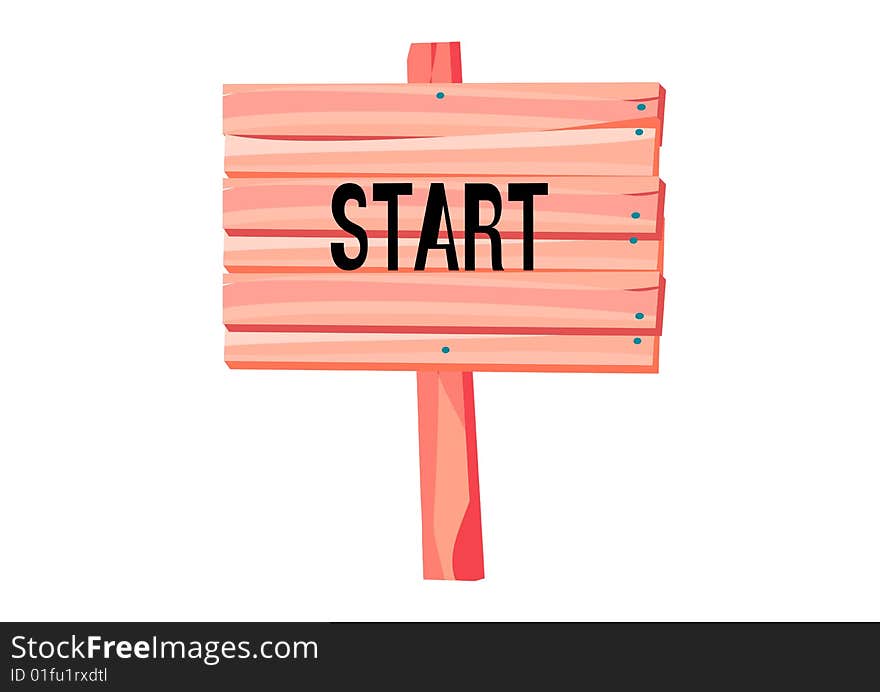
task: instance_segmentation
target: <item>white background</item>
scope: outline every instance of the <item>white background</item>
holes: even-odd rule
[[[870,68],[877,42],[867,3],[522,3],[459,2],[147,3],[137,11],[122,3],[23,3],[3,8],[0,173],[2,180],[1,350],[0,615],[1,619],[300,620],[387,619],[880,619],[880,475],[877,436],[878,78]],[[661,174],[667,182],[667,306],[660,375],[478,374],[475,379],[487,579],[476,584],[422,581],[415,374],[229,371],[222,362],[221,85],[225,82],[403,82],[409,42],[461,40],[465,81],[661,81],[669,92]]]

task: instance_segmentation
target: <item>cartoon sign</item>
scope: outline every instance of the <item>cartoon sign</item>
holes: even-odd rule
[[[663,310],[663,183],[657,177],[665,92],[658,83],[462,84],[459,43],[412,44],[408,62],[408,84],[338,85],[224,85],[225,178],[224,183],[226,361],[231,368],[415,370],[418,376],[424,575],[430,579],[480,579],[483,569],[472,372],[482,371],[656,372]]]

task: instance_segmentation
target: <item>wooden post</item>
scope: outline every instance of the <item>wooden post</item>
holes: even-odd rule
[[[484,577],[473,385],[473,373],[452,371],[418,371],[417,375],[420,454],[423,566],[424,578],[429,579],[460,580],[478,580]],[[413,43],[409,51],[407,70],[409,83],[458,83],[462,82],[460,43]],[[446,96],[439,88],[437,98],[441,100]]]

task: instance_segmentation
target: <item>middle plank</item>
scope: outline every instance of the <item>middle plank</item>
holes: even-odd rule
[[[468,183],[491,184],[503,195],[523,178],[476,176],[465,178],[385,178],[382,183],[411,184],[412,194],[400,196],[394,204],[373,200],[375,180],[357,176],[346,178],[268,178],[228,179],[224,181],[224,226],[226,233],[224,263],[229,271],[301,271],[337,270],[330,253],[330,242],[344,240],[348,252],[357,245],[351,236],[340,228],[330,209],[335,190],[349,181],[363,188],[367,205],[347,204],[345,216],[363,228],[369,239],[369,251],[362,271],[378,271],[387,265],[389,217],[393,207],[397,218],[400,270],[412,270],[422,228],[429,187],[442,182],[458,255],[464,257],[463,232],[465,217],[464,185]],[[661,270],[662,266],[664,183],[656,177],[546,177],[547,194],[533,199],[534,268],[538,270],[603,269]],[[524,203],[504,201],[498,223],[505,269],[522,267],[524,239]],[[484,235],[477,236],[477,269],[490,268],[489,245]],[[434,252],[428,256],[427,270],[446,269],[445,257]],[[492,205],[481,203],[480,218],[492,219]]]

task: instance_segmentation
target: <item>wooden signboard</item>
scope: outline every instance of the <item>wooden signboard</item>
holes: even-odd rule
[[[226,85],[224,89],[225,178],[224,183],[226,361],[231,368],[415,370],[418,383],[424,574],[429,579],[481,579],[483,572],[472,371],[657,372],[663,305],[663,183],[657,178],[665,92],[657,83],[462,84],[459,43],[412,44],[408,61],[408,84],[340,85]]]

